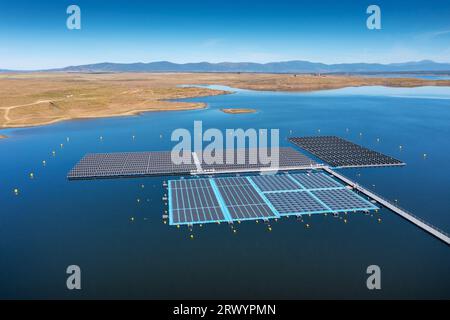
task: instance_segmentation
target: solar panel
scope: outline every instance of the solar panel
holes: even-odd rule
[[[356,167],[379,166],[385,166],[404,165],[404,163],[394,158],[372,150],[335,136],[314,136],[312,137],[299,137],[289,138],[290,141],[299,147],[309,152],[334,167]]]
[[[352,211],[371,210],[378,209],[372,203],[364,199],[351,190],[344,188],[340,189],[318,190],[310,192],[315,196],[323,203],[333,211]]]
[[[173,180],[169,181],[169,218],[171,224],[191,224],[226,221],[230,222],[242,220],[267,219],[283,216],[319,213],[331,213],[353,211],[364,211],[377,209],[377,207],[354,192],[323,173],[312,172],[293,175],[287,174],[240,177],[229,177],[205,179],[195,179]]]
[[[68,174],[68,179],[84,179],[103,178],[126,177],[133,177],[159,175],[182,174],[188,174],[197,169],[190,154],[190,159],[191,163],[177,165],[173,163],[170,151],[162,151],[160,152],[133,152],[94,154],[86,154],[79,162]]]
[[[193,224],[213,222],[227,221],[209,180],[205,179],[201,179],[197,180],[173,180],[169,181],[169,218],[171,224]]]
[[[234,150],[233,154],[228,156],[226,151],[222,153],[218,159],[217,163],[207,163],[206,159],[202,159],[201,168],[206,171],[213,171],[218,172],[222,171],[251,169],[256,170],[263,168],[304,168],[313,167],[317,165],[315,161],[293,149],[289,147],[281,147],[274,149],[260,148],[238,149]],[[272,162],[269,162],[271,156],[273,156]],[[278,152],[278,157],[275,156]]]
[[[263,175],[259,176],[254,176],[250,178],[258,187],[262,192],[271,191],[291,190],[295,190],[300,188],[298,184],[293,181],[288,175]]]
[[[260,194],[251,184],[247,185],[231,185],[230,184],[219,186],[218,189],[223,199],[232,220],[238,220],[261,219],[272,218],[277,216],[267,204]]]
[[[291,177],[303,186],[303,188],[308,189],[329,188],[342,187],[342,185],[330,177],[323,173],[303,173],[301,174],[291,174]]]
[[[306,191],[289,191],[291,192],[269,193],[265,195],[280,215],[290,215],[301,214],[320,213],[329,212],[329,209],[322,204],[315,198]]]

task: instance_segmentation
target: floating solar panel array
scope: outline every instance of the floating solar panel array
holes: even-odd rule
[[[267,175],[240,177],[231,177],[204,179],[196,179],[174,180],[169,181],[169,224],[174,225],[189,225],[214,222],[230,222],[248,220],[266,220],[283,216],[324,213],[331,213],[365,211],[376,210],[376,206],[353,191],[349,189],[328,175],[320,172],[312,172],[310,173]]]
[[[268,153],[266,149],[243,149],[238,149],[233,152],[230,160],[227,161],[227,152],[223,153],[220,158],[215,159],[217,163],[210,163],[213,159],[200,157],[195,153],[190,153],[187,157],[188,161],[184,164],[174,164],[172,160],[170,151],[150,152],[113,153],[93,154],[88,154],[82,158],[78,164],[69,172],[67,177],[72,180],[79,179],[113,178],[126,177],[136,177],[160,175],[215,173],[240,172],[257,171],[270,168],[275,169],[283,169],[287,170],[298,169],[313,168],[317,166],[317,163],[292,148],[277,148]],[[272,162],[266,161],[272,159],[269,157],[273,155]],[[268,155],[267,159],[260,155]]]
[[[279,168],[283,169],[290,168],[310,168],[318,165],[315,161],[293,149],[289,147],[281,147],[272,149],[262,148],[230,149],[223,152],[219,155],[213,154],[214,157],[207,159],[203,156],[201,163],[202,170],[208,172],[221,173],[219,172],[246,171],[260,170],[263,168]]]
[[[299,137],[289,138],[290,141],[301,148],[309,152],[334,167],[361,167],[384,166],[389,166],[404,165],[403,162],[394,158],[366,148],[335,136],[314,136],[312,137]]]
[[[72,180],[77,179],[111,178],[126,177],[133,177],[159,175],[188,174],[197,169],[190,154],[190,163],[177,165],[172,162],[170,150],[161,152],[135,152],[92,154],[85,155],[73,169],[69,172],[67,177]]]

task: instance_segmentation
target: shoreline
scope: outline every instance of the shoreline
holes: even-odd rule
[[[137,115],[147,112],[157,112],[198,110],[206,108],[206,103],[176,101],[182,99],[221,95],[234,93],[229,91],[198,87],[198,85],[217,85],[246,90],[286,92],[307,92],[366,86],[380,86],[406,88],[429,86],[450,86],[450,80],[432,80],[412,78],[371,78],[355,76],[333,76],[262,74],[192,74],[188,73],[176,74],[136,74],[132,73],[116,74],[66,74],[32,73],[34,74],[0,74],[0,129],[33,127],[47,125],[69,120],[101,118]],[[228,112],[221,110],[222,112],[231,114],[246,113],[232,110]]]

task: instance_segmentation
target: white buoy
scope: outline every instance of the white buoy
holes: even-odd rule
[[[46,161],[44,159],[42,162],[43,166],[47,165],[46,164]]]
[[[68,137],[66,137],[66,141],[69,142],[70,140],[70,138]]]
[[[52,151],[52,155],[55,156],[56,155],[56,151]]]
[[[32,171],[29,175],[32,180],[34,178],[34,174]]]
[[[13,191],[15,195],[18,195],[19,193],[19,189],[17,188],[16,187]]]

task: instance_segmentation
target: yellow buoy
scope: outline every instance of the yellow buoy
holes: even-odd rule
[[[270,227],[268,227],[268,231],[272,231],[272,228]]]
[[[175,226],[177,227],[178,230],[180,227],[180,225]]]
[[[194,239],[194,235],[192,233],[190,236],[190,239]]]
[[[165,220],[162,221],[164,222],[162,223],[167,224],[167,221]]]

